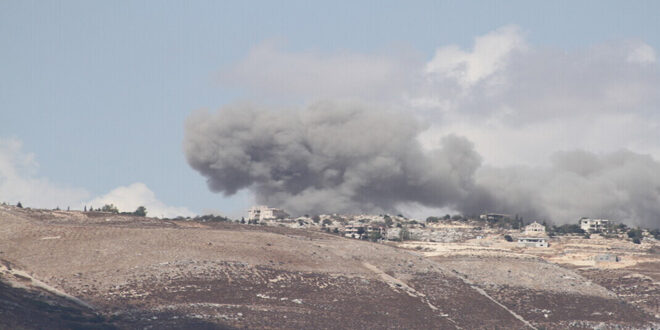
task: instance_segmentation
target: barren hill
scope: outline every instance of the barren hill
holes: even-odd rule
[[[4,297],[0,295],[0,327],[41,328],[40,322],[16,316],[16,309],[48,322],[50,328],[92,327],[107,328],[370,328],[441,329],[510,328],[625,327],[638,328],[650,327],[658,320],[652,313],[625,300],[621,296],[574,271],[534,258],[502,258],[485,263],[470,256],[446,258],[428,258],[421,254],[387,245],[354,240],[308,230],[229,223],[204,223],[175,221],[91,212],[33,210],[0,206],[0,257],[5,265],[0,272]],[[47,314],[37,314],[48,305]],[[19,305],[27,300],[35,303]]]

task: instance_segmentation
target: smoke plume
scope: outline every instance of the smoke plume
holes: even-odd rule
[[[254,192],[259,203],[282,207],[296,214],[303,213],[377,211],[395,212],[399,203],[415,202],[428,206],[456,206],[469,198],[473,190],[473,174],[480,165],[480,157],[466,139],[455,136],[446,136],[436,149],[429,152],[423,151],[417,137],[425,128],[418,121],[404,114],[386,110],[369,108],[362,105],[333,103],[318,103],[302,111],[274,112],[247,106],[226,108],[215,114],[204,112],[194,114],[187,121],[184,149],[189,164],[207,178],[210,190],[230,195],[245,187]]]
[[[625,150],[604,154],[598,154],[577,150],[568,152],[559,152],[552,155],[550,165],[546,167],[512,167],[504,168],[482,167],[475,176],[478,184],[488,189],[496,200],[496,209],[502,211],[515,212],[557,223],[574,223],[582,216],[612,219],[632,225],[642,225],[655,228],[660,227],[660,163],[649,156]]]
[[[274,111],[248,106],[227,107],[216,113],[200,112],[194,114],[187,120],[184,150],[189,164],[206,178],[211,191],[232,195],[242,189],[248,189],[256,195],[257,202],[285,209],[294,214],[373,212],[396,212],[401,205],[417,204],[429,207],[450,208],[465,214],[476,214],[487,211],[521,215],[528,219],[544,220],[555,223],[575,223],[581,216],[603,217],[632,224],[639,224],[658,227],[660,218],[660,164],[651,157],[624,150],[608,154],[596,154],[584,151],[561,152],[551,155],[548,166],[498,168],[481,165],[481,158],[467,139],[453,135],[444,136],[431,151],[421,146],[418,137],[427,127],[409,115],[400,112],[371,108],[360,104],[325,102],[297,111]]]

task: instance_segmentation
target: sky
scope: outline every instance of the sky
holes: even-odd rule
[[[418,136],[421,146],[430,150],[447,134],[461,135],[473,143],[484,169],[474,174],[483,182],[494,182],[487,172],[511,171],[514,167],[537,168],[552,163],[540,185],[556,183],[564,168],[557,153],[578,150],[603,161],[621,149],[651,159],[651,169],[660,158],[659,80],[660,3],[656,1],[329,1],[324,3],[304,1],[0,1],[0,201],[35,207],[99,207],[112,202],[125,212],[144,204],[153,216],[188,215],[215,212],[239,217],[255,200],[255,192],[246,187],[233,194],[211,192],[206,177],[190,165],[184,147],[187,118],[197,112],[211,112],[240,103],[276,108],[303,108],[320,100],[354,100],[406,112],[427,124]],[[559,197],[542,195],[539,200],[553,202]],[[650,171],[650,182],[660,175]]]

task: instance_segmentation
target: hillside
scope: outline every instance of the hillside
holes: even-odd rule
[[[531,328],[603,327],[642,328],[658,326],[657,306],[640,306],[612,284],[613,276],[559,265],[533,255],[517,256],[433,255],[388,245],[350,239],[311,230],[220,222],[173,221],[96,212],[33,210],[0,205],[0,258],[5,266],[0,271],[3,295],[0,305],[0,327],[40,328],[39,323],[61,328],[89,327],[106,328],[306,328],[391,328],[409,329]],[[650,286],[657,286],[659,278],[651,278]]]

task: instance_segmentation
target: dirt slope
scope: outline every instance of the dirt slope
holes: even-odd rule
[[[456,263],[426,258],[419,254],[385,245],[359,241],[311,231],[224,223],[171,222],[154,219],[96,213],[29,210],[0,206],[0,256],[31,277],[54,289],[78,298],[91,306],[105,325],[123,328],[149,327],[158,328],[281,328],[367,328],[444,329],[565,327],[569,324],[595,325],[602,322],[642,328],[655,320],[650,314],[628,305],[603,316],[591,316],[602,309],[592,304],[622,303],[613,293],[594,283],[591,290],[555,291],[548,297],[546,288],[530,291],[520,287],[507,288],[507,283],[487,284],[487,277],[469,276]],[[553,309],[552,318],[543,316],[530,310]],[[6,285],[16,285],[6,272],[0,276]],[[571,299],[586,299],[590,304],[578,305],[571,303]],[[567,317],[560,316],[565,308],[577,311]],[[530,271],[519,276],[535,276],[532,266]],[[569,270],[562,270],[570,277],[579,275]]]

